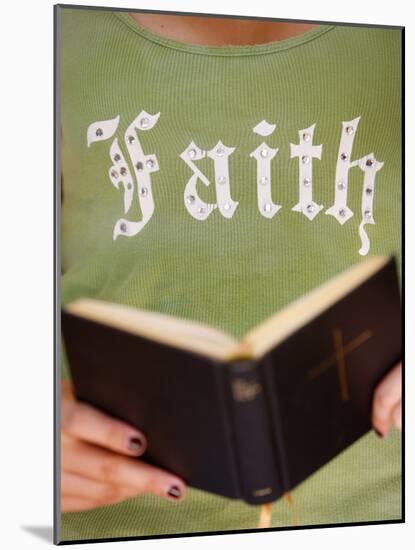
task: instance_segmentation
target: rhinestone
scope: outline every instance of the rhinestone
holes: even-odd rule
[[[154,167],[155,163],[154,160],[150,159],[146,161],[146,165],[149,169]]]
[[[220,176],[218,179],[218,183],[221,184],[227,183],[226,182],[226,177],[224,176]]]
[[[127,138],[128,143],[130,143],[130,144],[134,142],[135,141],[135,137],[131,135]]]
[[[127,225],[125,223],[121,223],[120,228],[121,231],[125,233],[127,230]]]
[[[348,135],[352,135],[354,132],[354,128],[351,126],[347,126],[346,128],[346,132]]]
[[[310,157],[308,156],[303,156],[302,159],[302,163],[304,164],[308,164],[310,161]]]
[[[224,206],[224,210],[229,211],[231,207],[232,206],[228,203],[225,203]]]
[[[309,135],[311,134],[305,133],[303,135],[303,140],[306,142],[310,141],[311,136]]]
[[[143,163],[139,161],[139,162],[136,163],[136,167],[138,171],[142,171],[143,169]]]
[[[149,125],[149,119],[147,118],[142,118],[140,121],[140,126],[143,128],[147,128]]]
[[[374,162],[374,160],[369,158],[369,159],[366,160],[366,166],[371,167],[373,166]]]
[[[346,188],[346,184],[342,181],[341,181],[337,183],[337,188],[340,190],[344,190]]]
[[[367,195],[371,195],[372,193],[373,192],[371,188],[367,188],[366,187],[365,192]]]
[[[205,212],[205,208],[203,207],[199,207],[198,209],[198,213],[200,214],[204,214]]]
[[[118,174],[119,175],[117,171],[116,170],[112,170],[111,172],[111,176],[114,178],[118,178]]]
[[[130,181],[127,185],[127,189],[130,190],[131,190],[132,186],[132,184]]]
[[[267,157],[268,155],[268,150],[264,148],[265,149],[262,149],[260,153],[263,158]]]
[[[341,153],[340,157],[343,161],[347,160],[348,156],[346,153]]]
[[[126,175],[127,171],[126,167],[121,167],[120,171],[121,175]]]
[[[346,215],[346,210],[344,209],[340,209],[339,212],[338,211],[340,217],[344,218]]]
[[[148,189],[145,187],[143,187],[139,189],[139,194],[142,196],[147,196],[148,192]]]
[[[95,135],[99,137],[103,135],[103,130],[101,128],[97,128],[95,133],[97,134]]]
[[[192,159],[196,157],[197,153],[198,152],[194,149],[190,149],[188,152],[189,157]]]
[[[262,176],[259,181],[260,181],[260,184],[264,185],[268,184],[268,178],[266,176]]]
[[[190,195],[186,197],[186,200],[188,204],[191,204],[195,202],[195,196],[191,195]]]
[[[267,203],[265,204],[264,204],[263,208],[265,212],[271,212],[272,208],[271,204]]]
[[[364,213],[364,215],[366,219],[370,219],[372,216],[372,214],[370,210],[365,210]]]
[[[310,178],[306,178],[303,180],[303,184],[305,187],[309,187],[311,184],[311,180]]]
[[[114,155],[114,161],[117,162],[121,160],[121,157],[118,153]]]
[[[312,204],[308,204],[310,205],[307,205],[306,209],[308,213],[313,213],[315,209],[314,205]]]
[[[225,150],[221,147],[217,149],[216,152],[218,156],[223,156],[225,151],[223,151]]]

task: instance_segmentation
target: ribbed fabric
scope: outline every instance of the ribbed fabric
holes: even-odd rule
[[[350,169],[348,204],[355,214],[344,226],[323,212],[334,203],[335,173],[342,122],[361,116],[353,148],[353,160],[372,152],[385,166],[377,173],[373,215],[376,224],[365,226],[371,242],[370,254],[394,254],[401,260],[401,207],[400,30],[324,26],[284,41],[248,46],[203,46],[186,44],[159,36],[136,24],[125,12],[62,8],[61,96],[63,199],[62,210],[62,303],[85,295],[205,322],[239,337],[274,312],[361,258],[359,233],[363,173],[357,168]],[[303,525],[399,518],[401,513],[400,435],[394,432],[383,442],[370,433],[292,492]],[[260,509],[192,489],[185,502],[178,504],[147,495],[86,512],[62,514],[62,540],[256,528]],[[142,110],[161,116],[153,129],[138,134],[145,154],[156,153],[161,169],[151,175],[155,210],[149,222],[137,236],[112,238],[114,223],[123,216],[123,193],[112,185],[108,177],[110,140],[86,145],[87,128],[92,122],[121,117],[116,136],[122,148],[125,130]],[[211,149],[220,139],[227,147],[237,147],[229,159],[231,197],[240,203],[232,218],[226,220],[217,209],[204,221],[195,220],[184,207],[183,192],[192,172],[179,156],[193,140],[201,149]],[[298,131],[316,123],[313,144],[323,144],[322,159],[313,159],[313,200],[326,207],[311,221],[291,208],[298,202],[298,158],[290,159],[290,143],[298,143]],[[272,199],[283,207],[271,220],[262,216],[257,207],[256,162],[250,155],[263,141],[280,152],[272,161]],[[215,202],[213,161],[206,157],[195,163],[212,183],[208,188],[198,181],[199,197],[208,202]],[[291,525],[291,513],[283,500],[274,504],[272,526]],[[278,127],[268,138],[254,134],[251,129],[264,119]],[[126,218],[138,221],[141,215],[136,196]],[[68,376],[66,359],[63,355],[63,376]],[[137,368],[152,368],[138,361]]]

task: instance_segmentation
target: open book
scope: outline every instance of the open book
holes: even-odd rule
[[[76,397],[140,428],[147,435],[148,447],[143,459],[181,476],[189,485],[253,504],[273,501],[305,479],[369,430],[371,403],[374,386],[401,357],[401,310],[399,286],[394,258],[374,256],[358,263],[292,303],[250,331],[240,341],[218,329],[197,322],[117,304],[86,298],[67,304],[62,311],[62,330]]]

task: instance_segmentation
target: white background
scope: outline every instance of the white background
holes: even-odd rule
[[[53,2],[49,0],[2,2],[0,15],[1,65],[1,130],[0,243],[1,311],[0,362],[1,374],[0,545],[7,549],[29,549],[51,545],[53,478],[53,291]],[[240,0],[200,0],[196,3],[184,0],[128,2],[119,0],[90,2],[79,0],[76,4],[258,16],[344,22],[405,25],[407,38],[407,110],[406,257],[407,360],[406,365],[406,440],[407,524],[319,529],[296,531],[82,545],[83,548],[107,549],[116,547],[150,549],[206,548],[214,543],[219,548],[240,548],[255,544],[267,548],[347,549],[368,546],[374,549],[408,548],[410,535],[414,536],[414,468],[413,405],[414,297],[415,281],[413,248],[414,214],[411,205],[415,203],[412,166],[414,155],[414,106],[415,100],[413,59],[415,24],[409,13],[410,2],[349,0],[345,2],[310,0],[278,2],[244,2]]]

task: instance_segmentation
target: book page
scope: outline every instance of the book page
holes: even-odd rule
[[[89,298],[85,298],[74,301],[64,308],[69,312],[94,321],[166,344],[205,355],[216,359],[223,360],[229,356],[238,346],[238,340],[218,329],[189,320],[119,304]]]

